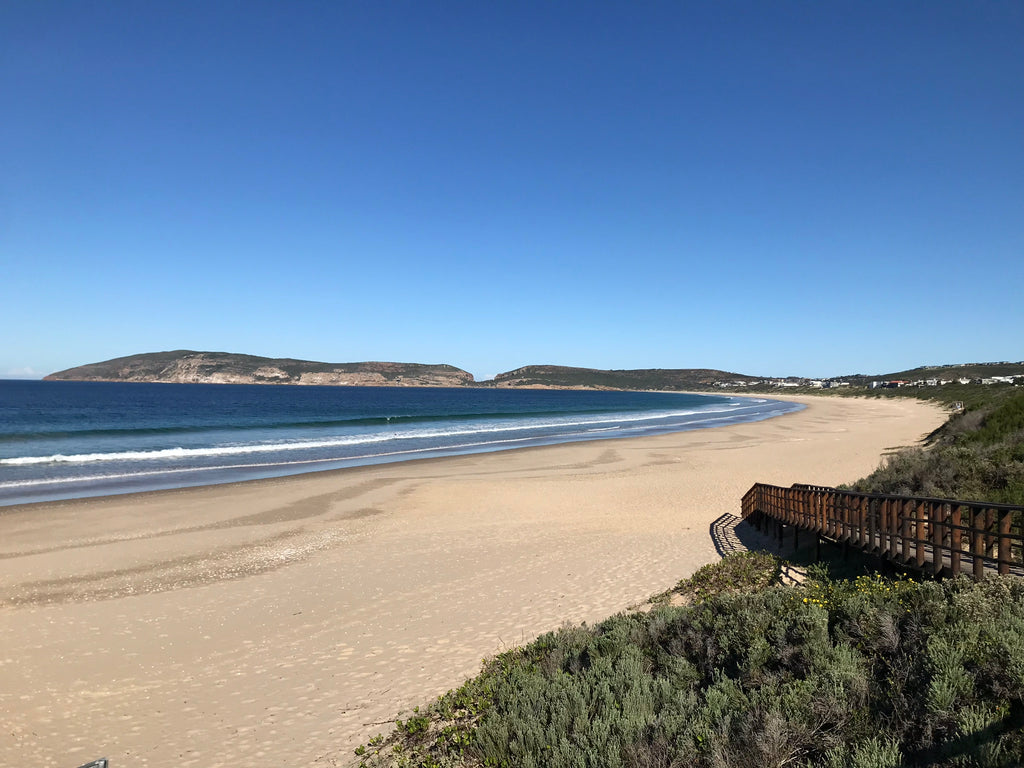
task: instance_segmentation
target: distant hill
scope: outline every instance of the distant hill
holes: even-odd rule
[[[231,353],[177,350],[166,352],[139,354],[81,366],[48,375],[44,380],[186,383],[384,386],[466,386],[475,383],[472,374],[450,365],[434,365],[386,362],[328,363],[290,359],[278,359]]]
[[[638,390],[670,390],[709,389],[722,381],[753,383],[759,381],[755,377],[709,369],[669,369],[605,370],[545,365],[530,365],[497,375],[492,381],[476,382],[471,373],[450,365],[382,362],[328,363],[285,358],[281,359],[231,353],[178,350],[134,355],[76,367],[47,375],[44,380],[180,383],[203,383],[386,386],[479,386],[509,388],[552,388]]]
[[[529,365],[496,376],[493,381],[484,384],[497,387],[589,388],[635,390],[680,390],[707,389],[722,381],[754,383],[761,380],[756,377],[710,369],[654,369],[606,370],[545,365]]]
[[[231,353],[178,350],[134,355],[81,366],[48,375],[45,380],[149,382],[184,383],[220,383],[361,386],[418,386],[638,390],[713,390],[772,391],[778,387],[821,387],[823,382],[797,377],[774,379],[712,369],[645,369],[607,370],[549,365],[528,365],[497,375],[491,381],[476,382],[471,373],[451,365],[383,362],[332,363],[262,357]],[[1024,375],[1024,361],[927,366],[886,374],[855,374],[824,381],[841,381],[854,386],[869,386],[872,382],[901,380],[910,382],[976,380],[1002,376]]]

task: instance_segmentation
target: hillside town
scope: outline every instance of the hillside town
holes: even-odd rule
[[[868,385],[872,388],[926,387],[944,386],[955,383],[963,385],[974,384],[986,385],[1003,384],[1024,384],[1024,375],[1011,375],[1009,376],[997,376],[973,378],[963,377],[953,380],[933,378],[912,381],[908,380],[873,381]]]
[[[891,389],[909,387],[939,387],[953,384],[966,385],[1024,385],[1024,373],[1011,375],[973,376],[962,376],[954,378],[934,377],[915,379],[875,379],[869,380],[865,377],[857,377],[826,379],[814,379],[798,377],[754,379],[738,379],[715,381],[712,385],[717,388],[738,388],[765,387],[798,389],[832,389],[859,386],[875,389]]]

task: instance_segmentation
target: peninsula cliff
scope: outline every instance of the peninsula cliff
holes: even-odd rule
[[[459,387],[474,384],[473,374],[450,365],[383,362],[327,363],[286,358],[271,358],[232,353],[177,350],[165,352],[138,354],[72,368],[48,375],[43,380],[178,383],[323,385],[346,386],[414,386]]]

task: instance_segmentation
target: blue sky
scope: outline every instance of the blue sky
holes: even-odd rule
[[[607,368],[708,367],[759,375],[883,373],[919,364],[1024,359],[1024,5],[1016,2],[252,2],[157,2],[9,0],[0,7],[0,376],[35,377],[62,368],[139,352],[184,348],[341,361],[450,362],[483,378],[533,362]]]

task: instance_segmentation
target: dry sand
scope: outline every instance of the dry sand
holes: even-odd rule
[[[481,659],[568,622],[595,622],[644,600],[717,557],[708,526],[723,514],[738,514],[740,497],[753,482],[835,484],[864,476],[893,448],[914,443],[945,420],[940,409],[907,399],[806,398],[808,409],[764,422],[648,438],[593,442],[321,473],[231,485],[7,508],[0,515],[0,764],[70,767],[107,755],[115,768],[143,766],[285,766],[348,765],[355,745],[389,728],[394,717],[458,684],[478,670]]]

